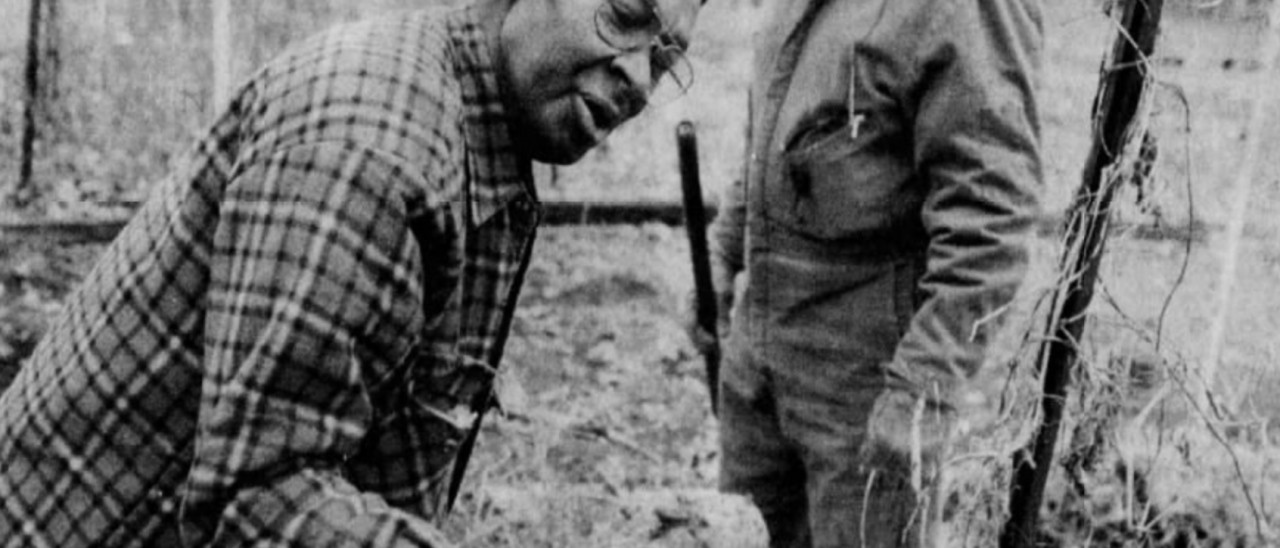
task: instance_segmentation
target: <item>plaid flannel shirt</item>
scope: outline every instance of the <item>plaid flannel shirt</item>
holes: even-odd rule
[[[0,399],[0,543],[5,546],[344,545],[447,545],[429,521],[437,512],[453,460],[479,402],[486,402],[540,211],[527,160],[514,153],[490,55],[472,8],[343,26],[292,49],[252,77],[179,173],[159,186],[70,299],[27,365]]]

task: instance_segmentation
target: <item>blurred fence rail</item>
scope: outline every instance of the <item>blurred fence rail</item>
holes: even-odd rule
[[[648,201],[640,202],[601,202],[557,200],[543,203],[543,224],[552,226],[641,224],[654,223],[675,226],[684,225],[684,215],[681,203]],[[68,218],[29,217],[0,218],[0,243],[15,240],[36,240],[61,243],[106,243],[115,238],[129,220],[127,215],[116,215],[111,217],[74,219]],[[1141,240],[1162,240],[1203,242],[1212,234],[1223,230],[1224,226],[1197,221],[1187,224],[1155,224],[1117,220],[1110,224],[1111,233]],[[1063,233],[1065,224],[1062,215],[1044,215],[1036,220],[1037,233],[1041,236],[1057,238]],[[1256,226],[1250,235],[1280,237],[1280,227]],[[705,206],[708,219],[714,218],[716,208],[711,201]]]
[[[1229,21],[1238,20],[1250,20],[1265,17],[1268,8],[1273,2],[1269,0],[1182,0],[1167,2],[1170,15]]]

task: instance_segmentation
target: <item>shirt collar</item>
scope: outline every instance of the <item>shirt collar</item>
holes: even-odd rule
[[[467,191],[471,222],[475,225],[481,224],[513,200],[523,196],[536,204],[537,198],[532,176],[531,160],[516,151],[511,135],[509,116],[503,104],[492,50],[479,22],[475,6],[453,11],[448,18],[448,28],[454,51],[453,62],[461,87],[464,106],[464,132],[468,153],[467,161],[470,178]]]

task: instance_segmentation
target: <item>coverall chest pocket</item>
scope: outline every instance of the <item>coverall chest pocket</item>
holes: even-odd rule
[[[856,134],[857,120],[851,123],[843,116],[838,123],[825,123],[800,133],[789,141],[782,155],[781,184],[774,186],[778,194],[769,200],[776,217],[801,234],[824,240],[840,240],[865,236],[890,228],[900,213],[901,189],[905,183],[899,169],[895,168],[890,158],[876,156]]]

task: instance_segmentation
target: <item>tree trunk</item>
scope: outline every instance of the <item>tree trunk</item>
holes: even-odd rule
[[[1215,311],[1210,330],[1210,338],[1201,373],[1203,388],[1196,392],[1198,405],[1205,409],[1209,403],[1208,393],[1212,390],[1222,357],[1222,351],[1237,273],[1242,238],[1251,201],[1253,179],[1256,175],[1259,150],[1268,116],[1273,93],[1271,88],[1275,80],[1275,65],[1280,49],[1280,26],[1280,0],[1276,0],[1271,6],[1263,33],[1264,39],[1259,56],[1263,68],[1251,74],[1250,91],[1248,96],[1252,98],[1242,160],[1231,190],[1231,203],[1220,275],[1217,290]],[[1227,387],[1225,401],[1228,411],[1236,411],[1243,395],[1243,388],[1237,390]]]
[[[25,70],[25,101],[21,142],[19,176],[10,198],[19,208],[29,203],[34,195],[32,179],[34,156],[34,146],[37,132],[36,121],[37,104],[40,97],[40,42],[41,19],[43,8],[41,0],[31,0],[28,22],[27,55]]]
[[[95,17],[97,18],[98,46],[93,54],[96,62],[96,85],[105,90],[108,84],[110,72],[108,68],[109,54],[114,43],[113,30],[110,23],[111,0],[97,0]]]
[[[225,108],[229,102],[232,76],[232,36],[230,0],[212,0],[212,39],[213,91],[211,110],[215,116]]]

